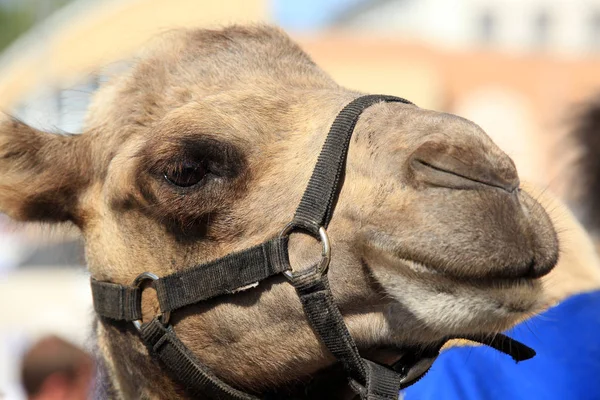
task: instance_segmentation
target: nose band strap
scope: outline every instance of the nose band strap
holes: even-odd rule
[[[328,134],[306,189],[294,216],[292,223],[294,227],[306,230],[317,238],[319,227],[327,228],[332,217],[338,194],[341,187],[351,138],[358,119],[364,110],[372,105],[382,102],[398,102],[408,104],[413,104],[405,99],[397,97],[384,95],[367,95],[355,99],[343,108],[334,121]]]

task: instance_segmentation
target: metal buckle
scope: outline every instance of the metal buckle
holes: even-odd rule
[[[146,281],[150,280],[151,281],[155,281],[159,279],[158,275],[148,272],[143,272],[134,279],[133,286],[140,288],[142,284]],[[161,322],[166,325],[169,321],[170,317],[170,312],[162,312],[159,317]],[[142,323],[143,323],[141,319],[131,321],[135,327],[138,331],[141,331]],[[140,307],[141,305],[141,298],[143,290],[140,293]]]
[[[327,272],[331,259],[331,247],[328,235],[326,230],[322,225],[318,231],[319,235],[319,239],[322,245],[322,249],[321,258],[317,266],[317,272],[323,275]],[[296,228],[293,222],[286,225],[280,234],[280,237],[289,236]],[[292,270],[283,271],[283,275],[289,280],[293,280],[294,276]]]

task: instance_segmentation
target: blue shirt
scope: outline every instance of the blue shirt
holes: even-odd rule
[[[506,332],[511,337],[535,349],[537,354],[534,358],[517,364],[509,357],[484,346],[451,348],[441,354],[425,377],[404,391],[405,400],[435,400],[526,399],[563,400],[567,399],[586,400],[600,400],[600,291],[575,295],[567,299],[558,305]]]

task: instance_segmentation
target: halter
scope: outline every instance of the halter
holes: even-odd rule
[[[361,357],[330,291],[327,274],[331,256],[331,248],[327,231],[341,186],[351,137],[359,117],[365,109],[378,102],[413,103],[401,98],[382,95],[368,95],[357,98],[344,107],[333,122],[306,189],[292,221],[274,238],[256,246],[230,254],[222,258],[162,277],[146,272],[138,276],[130,286],[98,281],[92,278],[91,283],[95,311],[102,317],[132,322],[150,353],[174,379],[183,386],[191,397],[230,400],[259,400],[257,396],[243,392],[225,383],[212,373],[178,338],[169,322],[170,314],[178,309],[225,294],[230,294],[256,285],[276,275],[283,274],[294,287],[310,325],[322,342],[341,364],[349,380],[350,387],[364,400],[396,400],[401,389],[417,381],[427,372],[444,344],[450,339],[459,338],[480,342],[511,356],[517,362],[531,358],[536,354],[532,349],[501,334],[496,334],[493,338],[474,336],[449,337],[429,346],[427,351],[411,348],[391,367],[381,365]],[[309,268],[293,272],[288,259],[288,239],[292,232],[308,234],[319,240],[322,245],[321,260]],[[157,293],[161,313],[146,324],[142,324],[141,297],[143,284],[149,281]]]

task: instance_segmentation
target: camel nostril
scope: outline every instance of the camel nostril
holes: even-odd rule
[[[462,168],[454,168],[447,166],[438,166],[422,160],[415,160],[412,165],[418,179],[426,183],[436,186],[446,187],[456,189],[476,189],[481,188],[481,185],[495,187],[503,190],[512,194],[520,185],[518,178],[509,180],[499,179],[487,171],[485,173],[473,174],[481,171],[474,170],[468,171],[462,171]]]
[[[417,180],[431,185],[459,189],[480,189],[482,185],[495,187],[513,193],[519,186],[520,182],[515,168],[510,158],[502,153],[491,156],[485,152],[434,142],[426,142],[413,153],[411,160],[411,166]]]

